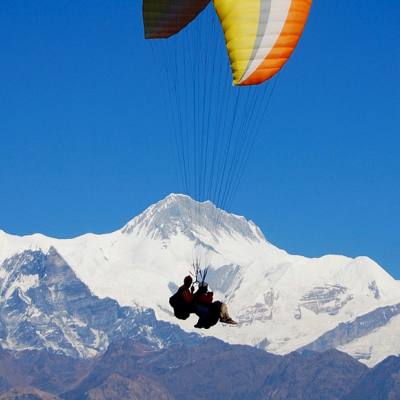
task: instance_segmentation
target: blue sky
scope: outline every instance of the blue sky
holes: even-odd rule
[[[68,237],[86,232],[107,232],[118,228],[149,205],[171,192],[180,191],[175,169],[170,128],[161,101],[166,92],[161,82],[161,66],[154,62],[154,54],[143,38],[140,10],[137,1],[45,0],[30,2],[19,0],[2,0],[0,7],[0,75],[0,228],[10,233],[23,234],[38,232],[59,237]],[[291,252],[311,256],[333,253],[370,256],[400,279],[400,135],[400,91],[399,76],[400,4],[395,0],[387,0],[379,5],[373,0],[335,1],[315,1],[306,31],[296,52],[281,74],[269,109],[268,128],[262,131],[250,159],[245,177],[229,210],[254,220],[274,244]]]

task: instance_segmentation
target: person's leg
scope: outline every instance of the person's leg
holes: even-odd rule
[[[197,328],[203,328],[207,325],[206,324],[208,317],[209,309],[208,311],[207,307],[199,305],[196,305],[195,308],[195,313],[198,317],[199,315],[199,319],[195,326]]]
[[[236,324],[236,322],[232,320],[233,319],[229,316],[228,309],[227,305],[224,303],[221,304],[220,313],[220,321],[224,323],[232,324]]]
[[[220,318],[223,319],[229,318],[228,309],[225,303],[223,303],[221,304],[220,313]]]

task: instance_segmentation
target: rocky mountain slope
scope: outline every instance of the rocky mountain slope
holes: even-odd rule
[[[199,337],[193,334],[189,335],[177,327],[156,319],[153,311],[139,308],[122,307],[114,300],[107,298],[101,299],[91,293],[87,286],[80,281],[72,270],[53,247],[47,252],[26,250],[4,261],[1,267],[0,286],[0,343],[3,348],[17,350],[36,350],[45,349],[79,358],[90,358],[104,353],[112,341],[129,338],[154,348],[166,347],[178,343],[192,344],[200,341]]]
[[[362,378],[344,399],[345,400],[360,400],[369,399],[386,400],[384,399],[393,400],[400,399],[400,358],[392,356],[386,359],[375,367],[362,376]]]
[[[129,340],[117,341],[111,344],[105,354],[94,359],[77,359],[45,351],[19,351],[0,350],[0,399],[14,400],[19,399],[45,400],[49,399],[82,400],[201,400],[205,399],[228,400],[259,400],[263,399],[278,400],[357,400],[390,400],[399,398],[400,374],[400,362],[398,357],[391,357],[371,369],[344,353],[333,350],[321,353],[294,353],[284,356],[273,355],[252,347],[225,344],[213,338],[194,346],[174,346],[158,350],[138,342]]]
[[[204,266],[210,266],[208,281],[216,297],[228,303],[231,313],[240,325],[236,327],[217,326],[203,334],[210,334],[231,343],[251,345],[278,354],[284,354],[309,346],[316,350],[337,347],[372,366],[389,355],[400,353],[400,340],[392,340],[389,346],[382,345],[382,336],[400,339],[398,327],[400,315],[400,284],[371,259],[364,257],[352,258],[330,255],[319,258],[309,258],[289,254],[268,242],[253,222],[217,209],[210,202],[198,203],[184,195],[171,195],[158,203],[153,205],[116,232],[102,235],[87,234],[73,239],[61,240],[38,235],[19,237],[0,232],[0,262],[26,249],[42,249],[45,253],[53,246],[71,267],[76,275],[96,296],[115,299],[123,306],[142,307],[154,310],[156,317],[179,325],[188,332],[192,332],[195,319],[177,321],[171,313],[168,298],[191,268],[192,261],[198,261]],[[3,266],[0,274],[5,274]]]

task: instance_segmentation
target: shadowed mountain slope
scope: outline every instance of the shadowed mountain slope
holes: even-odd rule
[[[1,267],[0,288],[0,343],[2,347],[14,350],[34,350],[47,349],[73,357],[88,358],[97,356],[105,352],[112,341],[128,338],[156,349],[179,343],[194,344],[202,339],[194,334],[187,334],[178,327],[156,319],[153,311],[137,307],[120,307],[116,301],[108,298],[101,299],[91,293],[87,286],[80,281],[69,266],[53,247],[49,251],[46,255],[41,251],[24,251],[4,261]]]

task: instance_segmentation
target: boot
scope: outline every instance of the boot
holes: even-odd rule
[[[236,325],[237,323],[229,316],[228,309],[226,304],[222,303],[220,313],[220,322],[228,324]]]
[[[222,320],[221,318],[220,322],[232,325],[237,325],[237,322],[233,320],[233,319],[229,317],[229,318]]]

